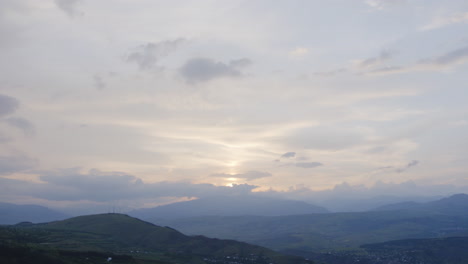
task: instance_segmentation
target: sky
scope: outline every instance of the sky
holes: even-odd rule
[[[365,195],[444,195],[468,191],[468,2],[464,0],[439,1],[435,0],[293,0],[289,1],[241,0],[226,1],[200,0],[157,1],[153,0],[1,0],[0,9],[0,202],[34,203],[58,207],[108,206],[117,203],[132,209],[215,195],[266,195],[311,201],[326,193],[344,197],[353,193]]]

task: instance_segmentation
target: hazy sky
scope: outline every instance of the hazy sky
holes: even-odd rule
[[[84,204],[126,200],[135,207],[204,195],[268,190],[293,194],[305,189],[309,192],[343,187],[376,189],[380,186],[404,186],[415,183],[425,190],[438,190],[435,185],[452,191],[468,186],[468,2],[464,0],[322,0],[284,1],[248,0],[244,1],[186,0],[164,1],[144,0],[1,0],[0,5],[0,196],[1,201]]]

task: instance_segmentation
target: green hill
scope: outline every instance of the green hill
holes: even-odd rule
[[[67,252],[73,251],[78,252],[108,252],[113,254],[130,256],[136,260],[161,261],[172,263],[226,263],[227,259],[235,258],[244,261],[238,263],[311,263],[300,258],[285,256],[265,248],[231,240],[212,239],[201,236],[189,237],[171,228],[158,226],[121,214],[102,214],[98,215],[82,216],[65,220],[42,224],[17,225],[0,228],[0,243],[7,246],[32,247],[37,247],[43,250],[59,250]]]

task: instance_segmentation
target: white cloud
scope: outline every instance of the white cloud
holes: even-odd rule
[[[309,54],[309,49],[308,49],[304,47],[297,47],[289,52],[289,55],[292,57],[303,57]]]
[[[225,174],[227,173],[213,174],[209,176],[213,177],[230,178],[235,178],[247,180],[253,180],[272,176],[272,174],[267,172],[253,171],[248,171],[248,172],[237,174]]]
[[[393,7],[391,6],[399,5],[403,4],[407,2],[407,0],[367,0],[364,2],[372,8],[378,10],[382,10],[386,8]]]
[[[449,16],[443,17],[439,17],[435,18],[432,22],[420,28],[424,31],[437,29],[448,26],[453,24],[466,23],[468,22],[468,12],[463,12],[465,13],[455,13]]]

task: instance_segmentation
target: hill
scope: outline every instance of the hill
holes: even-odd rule
[[[135,210],[128,214],[132,216],[147,220],[166,219],[171,219],[202,216],[226,216],[249,215],[272,216],[307,214],[320,213],[328,213],[327,209],[300,201],[284,200],[280,200],[261,197],[243,196],[234,196],[203,198],[195,200],[180,202],[153,208]]]
[[[407,210],[415,211],[437,213],[442,214],[453,215],[462,214],[468,212],[468,194],[457,194],[452,196],[438,200],[426,203],[406,202],[399,203],[382,206],[377,208],[371,211],[391,211],[400,210],[409,211]]]
[[[15,224],[21,222],[30,222],[37,223],[53,221],[65,219],[69,216],[50,209],[42,206],[34,205],[20,205],[8,203],[0,203],[0,224],[8,225],[9,224]]]
[[[265,248],[231,240],[212,239],[201,236],[189,237],[171,228],[158,226],[126,215],[116,214],[103,214],[99,215],[81,216],[61,221],[32,225],[19,225],[0,228],[0,242],[42,247],[48,249],[84,252],[109,252],[113,254],[128,255],[134,258],[155,260],[176,263],[206,263],[212,260],[222,264],[226,258],[253,259],[259,263],[309,263],[301,258],[285,256]]]

